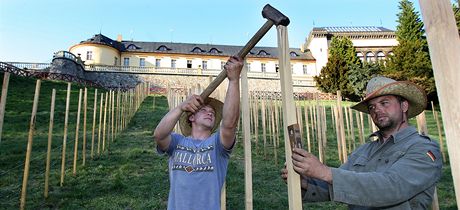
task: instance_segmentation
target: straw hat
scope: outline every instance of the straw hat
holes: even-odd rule
[[[209,105],[214,109],[215,113],[215,121],[214,126],[211,132],[214,132],[219,127],[222,116],[223,103],[220,101],[216,99],[209,97],[205,100],[205,105]],[[179,120],[179,123],[182,134],[186,136],[190,136],[191,134],[192,129],[191,124],[189,120],[189,117],[194,113],[190,112],[183,112]]]
[[[366,96],[364,100],[353,106],[351,108],[365,113],[369,113],[367,104],[369,100],[380,96],[389,95],[395,95],[400,96],[406,99],[409,103],[408,118],[411,118],[423,112],[426,107],[427,102],[427,98],[425,92],[417,85],[411,82],[407,81],[397,81],[383,76],[379,76],[371,79],[368,83],[366,89]]]

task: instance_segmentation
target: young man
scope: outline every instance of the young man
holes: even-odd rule
[[[436,185],[441,175],[442,162],[438,144],[428,137],[419,135],[416,129],[408,124],[408,119],[417,115],[425,109],[427,101],[424,91],[411,82],[403,81],[399,82],[385,77],[374,77],[368,82],[366,98],[351,108],[369,114],[379,130],[371,135],[368,142],[357,149],[349,156],[348,161],[338,168],[329,167],[321,163],[316,157],[302,149],[294,148],[292,158],[294,170],[302,175],[302,192],[304,201],[323,201],[332,200],[348,204],[350,209],[427,209],[431,203]],[[287,169],[282,169],[282,178],[287,179]]]
[[[239,113],[240,96],[239,87],[239,78],[243,63],[241,58],[233,56],[229,58],[225,66],[228,80],[228,87],[224,103],[212,98],[203,99],[198,95],[192,95],[185,101],[167,113],[159,123],[154,132],[154,137],[159,153],[166,153],[169,157],[169,166],[170,188],[168,203],[168,210],[189,210],[220,209],[220,199],[221,191],[226,175],[229,157],[235,142]],[[183,135],[171,132],[178,121]]]

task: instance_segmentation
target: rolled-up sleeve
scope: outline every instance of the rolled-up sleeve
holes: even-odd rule
[[[308,183],[307,190],[302,189],[302,197],[303,201],[314,202],[326,201],[330,201],[331,200],[331,196],[330,191],[332,189],[331,185],[326,182],[320,180],[309,178],[305,178],[305,180]]]

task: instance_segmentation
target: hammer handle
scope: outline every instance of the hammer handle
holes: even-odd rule
[[[244,58],[250,51],[260,40],[270,29],[274,24],[271,20],[267,20],[266,22],[256,33],[248,42],[237,54],[236,56],[241,57],[239,58]],[[206,99],[222,82],[227,76],[227,74],[226,70],[223,70],[208,86],[200,95],[202,99]]]

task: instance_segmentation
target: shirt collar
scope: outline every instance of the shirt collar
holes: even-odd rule
[[[399,143],[398,142],[415,133],[417,133],[417,131],[414,126],[409,126],[391,135],[389,138],[390,142],[391,140],[395,143]],[[373,137],[377,137],[376,141],[377,140],[379,140],[383,139],[382,135],[381,135],[380,131],[376,131],[369,136],[369,139],[373,140]]]

